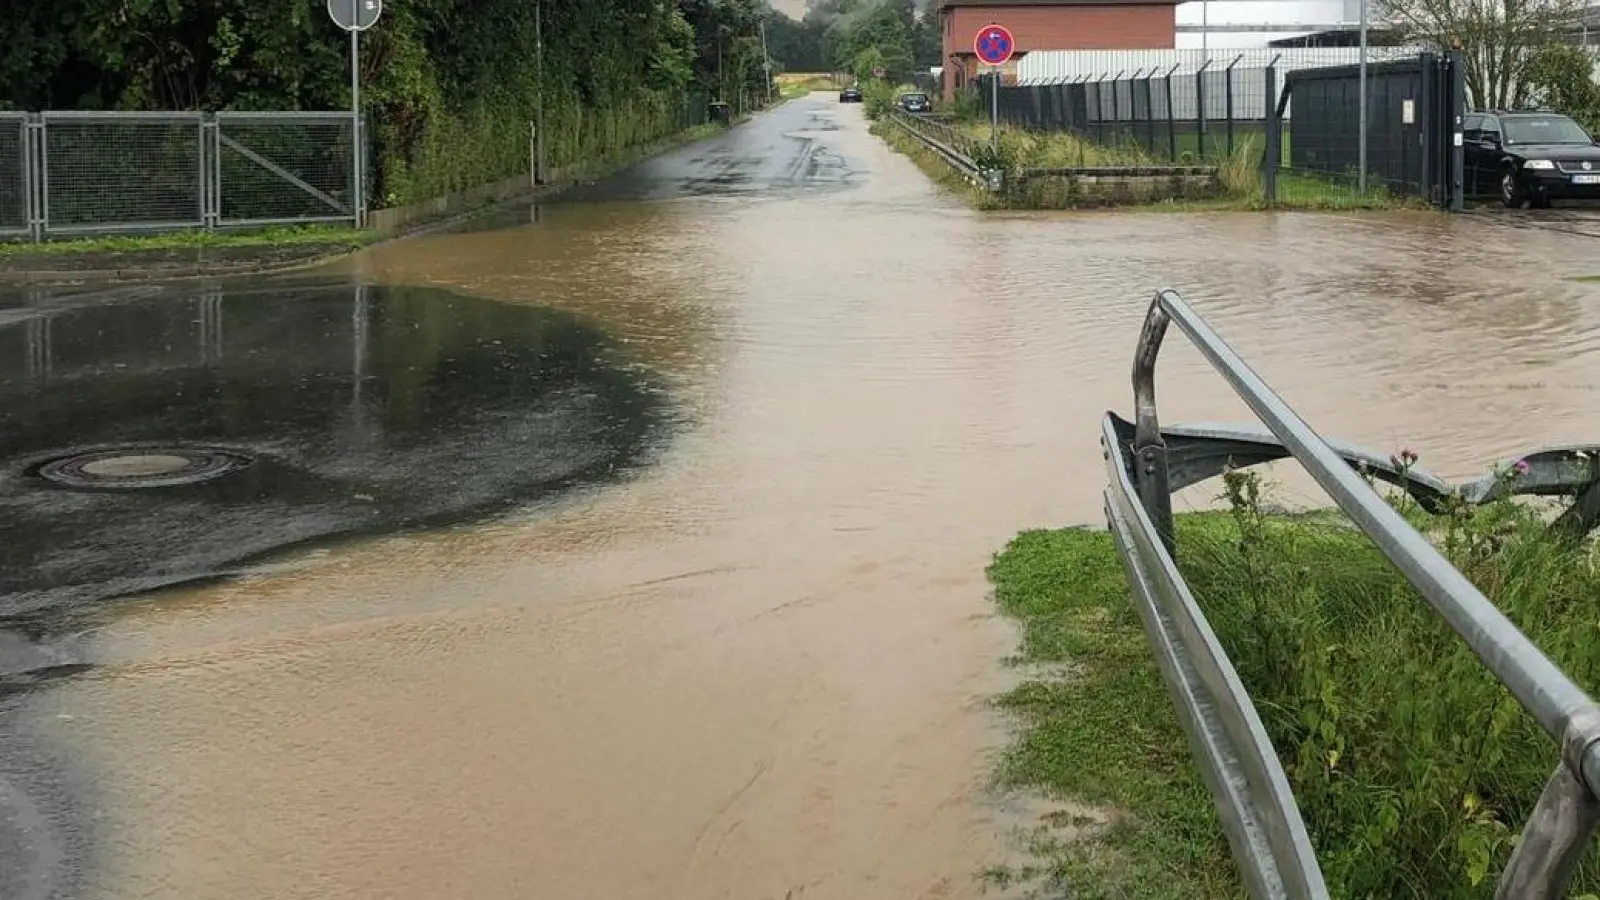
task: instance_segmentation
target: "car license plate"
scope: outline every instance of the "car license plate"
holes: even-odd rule
[[[1600,174],[1584,174],[1582,175],[1573,175],[1572,180],[1573,184],[1588,185],[1600,184]]]

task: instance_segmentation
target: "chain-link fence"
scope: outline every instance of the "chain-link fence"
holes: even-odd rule
[[[32,115],[0,113],[0,235],[42,239],[53,236],[323,222],[358,222],[353,118],[345,112],[46,112]]]
[[[217,113],[215,120],[216,164],[215,178],[218,225],[237,225],[353,221],[353,132],[349,113]]]
[[[1067,82],[1000,87],[998,95],[1000,121],[1032,131],[1072,133],[1088,145],[1114,150],[1132,162],[1166,162],[1189,165],[1220,162],[1247,150],[1258,153],[1263,146],[1269,104],[1264,70],[1230,65],[1213,71],[1207,66],[1189,72],[1175,65],[1158,70],[1119,73],[1109,77],[1080,75]],[[991,86],[980,85],[975,93],[987,111]]]
[[[31,186],[29,175],[27,146],[29,141],[28,118],[25,114],[0,113],[0,235],[14,235],[28,232],[30,222],[29,214]]]
[[[1276,154],[1265,161],[1275,172],[1276,200],[1293,203],[1315,198],[1325,205],[1374,205],[1400,199],[1413,199],[1444,207],[1459,206],[1461,173],[1460,118],[1464,111],[1461,61],[1453,56],[1422,53],[1407,59],[1369,64],[1365,80],[1365,129],[1362,122],[1362,76],[1357,66],[1320,67],[1288,73],[1274,112],[1282,125]]]

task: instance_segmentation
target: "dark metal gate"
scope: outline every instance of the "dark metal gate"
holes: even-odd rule
[[[1394,193],[1419,197],[1443,208],[1462,208],[1462,151],[1460,136],[1464,104],[1464,62],[1460,55],[1423,53],[1409,59],[1367,65],[1367,183],[1386,187]],[[1360,68],[1354,65],[1300,70],[1287,73],[1276,117],[1282,123],[1288,168],[1309,175],[1353,177],[1360,167]]]

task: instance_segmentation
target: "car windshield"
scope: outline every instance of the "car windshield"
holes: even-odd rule
[[[903,100],[915,102],[927,100],[927,95],[922,93],[911,93],[903,95]]]
[[[1507,118],[1503,120],[1504,140],[1511,144],[1592,144],[1590,136],[1569,117],[1552,115],[1548,116]]]

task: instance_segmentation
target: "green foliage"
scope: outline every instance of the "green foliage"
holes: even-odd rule
[[[1148,647],[1109,534],[1097,529],[1023,532],[998,555],[988,572],[999,608],[1023,627],[1018,663],[1037,668],[999,703],[1020,721],[1021,733],[1000,764],[1001,785],[1037,789],[1066,806],[1024,837],[1035,863],[989,873],[1001,886],[1032,881],[1040,896],[1134,900],[1220,900],[1241,895],[1210,798],[1189,759],[1187,744]],[[1065,667],[1064,678],[1039,673],[1041,667]]]
[[[875,79],[869,79],[862,82],[863,104],[868,117],[875,120],[883,117],[895,107],[897,98],[902,91],[911,90],[909,86],[896,87],[893,83]]]
[[[768,11],[759,0],[412,0],[388,5],[381,23],[362,36],[362,76],[375,165],[375,197],[384,204],[403,203],[527,172],[529,125],[542,115],[550,166],[609,158],[631,146],[703,122],[706,98],[724,99],[740,113],[766,94],[758,25]],[[204,0],[127,0],[109,8],[80,0],[12,5],[7,12],[8,40],[0,52],[0,107],[87,109],[340,109],[349,104],[348,38],[329,21],[322,3],[282,0],[232,6]]]
[[[1180,558],[1187,578],[1254,699],[1296,793],[1334,897],[1483,898],[1492,895],[1494,883],[1559,756],[1556,746],[1364,535],[1342,524],[1288,519],[1263,513],[1263,486],[1254,473],[1239,471],[1225,476],[1229,518],[1180,532]],[[1600,578],[1587,547],[1549,538],[1537,509],[1507,500],[1473,509],[1458,501],[1441,517],[1428,517],[1402,496],[1395,504],[1425,528],[1449,558],[1578,683],[1592,685],[1600,671],[1600,642],[1595,639],[1592,600],[1600,591]],[[1593,891],[1600,875],[1590,858],[1581,869],[1575,886]]]
[[[1556,44],[1542,48],[1531,55],[1526,65],[1525,75],[1532,89],[1546,104],[1578,121],[1593,135],[1600,136],[1600,86],[1593,81],[1594,58],[1585,48],[1566,44]]]
[[[1233,471],[1223,476],[1225,511],[1178,516],[1178,559],[1188,582],[1255,702],[1302,810],[1332,895],[1339,900],[1488,898],[1544,783],[1560,760],[1557,747],[1363,533],[1337,513],[1267,513],[1269,489],[1252,471]],[[1125,823],[1082,839],[1039,842],[1041,872],[1071,896],[1198,897],[1237,894],[1210,799],[1201,791],[1126,588],[1109,534],[1073,529],[1020,534],[989,569],[1001,610],[1021,621],[1023,661],[1070,664],[1066,678],[1034,678],[1003,699],[1025,726],[1001,768],[1002,781],[1122,811]],[[1476,508],[1456,500],[1435,517],[1398,492],[1390,501],[1578,684],[1592,687],[1600,676],[1593,598],[1600,594],[1600,543],[1551,538],[1539,507],[1507,499]],[[1572,894],[1592,898],[1600,885],[1600,869],[1591,853],[1580,863]],[[1521,477],[1512,465],[1497,472],[1502,480]]]

